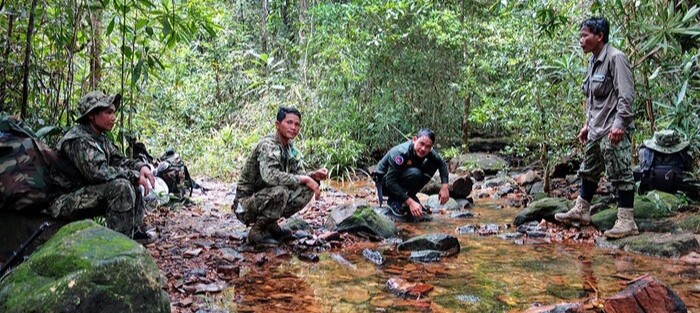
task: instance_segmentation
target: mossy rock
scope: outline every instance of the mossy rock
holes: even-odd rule
[[[477,169],[481,169],[488,175],[492,175],[509,167],[509,165],[507,161],[496,155],[481,153],[470,153],[454,157],[450,161],[450,168],[455,169],[461,167],[465,167],[470,170]]]
[[[638,195],[635,196],[634,209],[635,220],[641,231],[654,231],[658,232],[675,231],[675,227],[671,221],[664,220],[666,218],[672,216],[676,213],[681,203],[679,198],[674,195],[658,191],[652,191],[647,194],[642,196]],[[592,223],[600,230],[607,230],[613,227],[617,216],[617,208],[611,208],[598,212],[592,216]]]
[[[517,226],[532,221],[540,221],[541,219],[545,219],[549,221],[554,221],[554,214],[567,211],[573,206],[573,202],[564,198],[544,198],[539,200],[532,202],[515,218],[514,223]]]
[[[656,257],[673,258],[678,258],[691,252],[698,251],[700,244],[694,234],[687,233],[683,234],[657,233],[641,233],[640,235],[627,237],[615,240],[610,240],[603,237],[596,238],[596,244],[601,247],[623,249],[627,251]]]
[[[684,219],[677,223],[677,227],[683,231],[691,232],[695,234],[700,234],[700,214],[692,214],[692,215]]]
[[[161,288],[159,272],[153,258],[141,245],[121,234],[100,226],[89,219],[69,224],[60,229],[55,236],[46,243],[0,283],[0,311],[8,313],[42,312],[170,312],[169,296]]]
[[[326,221],[325,225],[327,229],[342,232],[350,232],[365,231],[384,238],[394,237],[398,233],[398,229],[390,219],[383,215],[378,214],[372,207],[361,201],[356,204],[352,203],[337,207],[332,210],[330,215]]]
[[[428,250],[435,251],[439,251],[441,256],[449,256],[456,255],[460,250],[460,245],[458,240],[456,237],[445,234],[427,234],[408,239],[408,240],[397,246],[397,251],[423,251]]]

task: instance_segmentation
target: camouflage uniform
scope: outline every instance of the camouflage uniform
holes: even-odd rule
[[[302,175],[301,161],[298,153],[291,142],[285,146],[280,143],[275,134],[262,137],[248,158],[242,169],[236,190],[236,199],[233,205],[233,209],[236,213],[237,218],[247,225],[254,224],[268,225],[273,228],[278,220],[281,216],[287,218],[304,208],[310,201],[313,195],[313,191],[305,185],[301,185],[297,175]]]
[[[52,173],[55,180],[72,191],[58,197],[48,211],[53,217],[60,218],[73,219],[105,214],[108,227],[131,237],[136,228],[142,225],[144,214],[144,203],[138,185],[140,174],[139,170],[147,164],[124,157],[117,148],[106,136],[95,131],[90,125],[78,124],[73,127],[59,142],[57,146],[58,153],[64,158],[68,159],[80,175],[73,177],[67,177],[58,173]]]

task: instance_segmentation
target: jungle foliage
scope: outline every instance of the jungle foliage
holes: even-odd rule
[[[303,113],[304,130],[298,142],[312,166],[324,166],[341,175],[356,167],[370,164],[383,152],[425,126],[437,131],[439,148],[457,147],[466,151],[474,137],[508,137],[511,144],[501,152],[530,161],[540,159],[545,166],[578,145],[574,138],[583,124],[584,98],[579,89],[589,59],[578,46],[579,23],[590,15],[603,15],[611,21],[611,44],[626,52],[633,67],[637,91],[635,143],[661,128],[675,128],[691,141],[696,156],[700,148],[699,59],[700,11],[693,1],[677,0],[630,1],[456,0],[321,1],[295,0],[230,1],[158,0],[0,0],[0,110],[18,114],[36,128],[54,126],[57,134],[74,123],[78,98],[92,89],[124,93],[126,104],[120,110],[121,123],[114,136],[123,143],[126,134],[143,139],[157,156],[168,147],[176,148],[192,164],[193,171],[214,176],[235,177],[238,166],[256,140],[273,129],[273,116],[278,106],[297,106]]]

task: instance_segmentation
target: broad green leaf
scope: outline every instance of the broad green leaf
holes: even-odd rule
[[[141,29],[146,26],[149,22],[147,19],[140,19],[136,21],[135,28],[137,31]]]
[[[136,65],[132,73],[131,81],[131,85],[134,86],[136,86],[136,84],[141,75],[142,68],[144,63],[142,59],[141,59]]]
[[[115,26],[115,24],[116,16],[113,16],[108,25],[106,31],[106,36],[110,36]]]

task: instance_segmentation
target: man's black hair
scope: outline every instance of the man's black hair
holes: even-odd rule
[[[296,108],[286,107],[280,107],[278,110],[277,114],[276,119],[278,122],[282,122],[286,116],[288,114],[292,114],[297,115],[301,120],[301,114]]]
[[[608,44],[609,34],[609,22],[605,18],[599,17],[592,17],[587,19],[581,23],[580,29],[586,28],[587,29],[594,34],[598,34],[603,33],[603,42]]]
[[[435,143],[435,135],[433,131],[431,129],[427,128],[422,128],[424,129],[420,129],[416,135],[416,138],[420,138],[426,136],[434,143]]]

